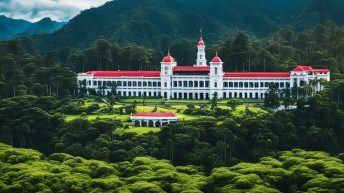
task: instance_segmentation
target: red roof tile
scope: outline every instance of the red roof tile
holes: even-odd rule
[[[288,72],[233,72],[229,73],[225,73],[224,76],[224,77],[231,78],[254,78],[258,77],[263,78],[285,78],[290,77],[290,73]]]
[[[313,72],[316,73],[325,73],[329,72],[329,69],[313,69]]]
[[[311,66],[299,66],[295,67],[292,71],[312,71],[313,70]]]
[[[92,74],[96,77],[160,77],[160,71],[91,71],[86,73],[87,74]]]
[[[200,67],[194,66],[177,66],[173,68],[173,71],[181,71],[196,72],[200,72],[200,71],[204,72],[208,72],[210,71],[210,67],[208,66],[198,66]]]
[[[139,112],[133,115],[134,116],[142,116],[157,117],[175,117],[176,115],[175,113],[171,112]]]

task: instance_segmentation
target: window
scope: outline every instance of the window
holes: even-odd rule
[[[173,84],[174,87],[177,87],[177,81],[174,81]]]
[[[181,87],[182,87],[182,81],[178,81],[178,86]]]
[[[168,75],[168,67],[166,66],[164,71],[166,75],[167,73]]]
[[[187,87],[187,81],[183,81],[183,87]]]
[[[204,82],[202,80],[200,83],[200,87],[204,87]]]
[[[130,87],[132,86],[132,82],[130,80],[128,83],[129,88]]]
[[[235,82],[234,85],[235,88],[238,88],[238,82]]]
[[[248,88],[248,83],[246,81],[244,84],[245,89],[246,88]]]
[[[229,87],[233,87],[233,82],[229,82]]]
[[[157,85],[157,83],[155,82],[153,82],[153,87],[156,87]]]
[[[193,87],[193,81],[189,81],[189,87]]]
[[[243,86],[243,82],[239,82],[239,87],[242,88]]]
[[[140,82],[142,81],[138,82],[138,86],[141,87],[142,86],[142,82]]]
[[[198,81],[194,81],[194,87],[198,87]]]
[[[224,82],[224,87],[228,87],[228,82]]]
[[[133,82],[133,86],[136,87],[137,86],[137,82]],[[134,95],[136,95],[135,93]]]
[[[209,81],[205,81],[205,86],[208,87],[209,87]]]
[[[280,87],[283,88],[284,88],[284,83],[282,83],[284,82],[280,83]]]
[[[214,82],[214,87],[217,88],[217,82]]]
[[[97,81],[93,81],[94,86],[97,86]]]
[[[255,88],[258,88],[259,87],[259,83],[257,82],[253,83],[255,84]]]
[[[148,82],[148,86],[151,87],[152,87],[152,82]]]
[[[216,67],[213,69],[215,70],[215,74],[218,74],[218,68]]]
[[[164,82],[164,87],[167,87],[167,82]]]
[[[147,86],[147,82],[143,82],[143,86],[146,87]]]
[[[255,87],[253,86],[253,82],[250,82],[249,85],[250,89],[251,88]]]
[[[158,87],[161,87],[161,82],[158,82]]]
[[[123,86],[127,86],[127,82],[125,80],[123,83]]]

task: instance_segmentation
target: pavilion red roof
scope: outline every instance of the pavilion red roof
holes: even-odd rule
[[[224,77],[231,78],[254,78],[258,77],[263,78],[286,78],[290,77],[290,72],[232,72],[230,73],[226,73],[225,72]]]
[[[160,77],[160,71],[91,71],[86,73],[86,74],[93,75],[96,77]]]
[[[177,66],[173,68],[173,71],[180,71],[195,72],[208,72],[210,71],[210,67],[208,66]]]
[[[141,116],[156,117],[175,117],[176,115],[175,113],[171,112],[139,112],[135,114],[132,115],[135,116]]]

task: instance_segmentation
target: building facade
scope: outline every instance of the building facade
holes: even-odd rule
[[[207,64],[205,49],[205,44],[201,36],[201,38],[197,45],[198,49],[196,63],[192,66],[178,66],[176,60],[169,54],[162,59],[160,71],[92,71],[84,73],[79,73],[77,78],[79,84],[86,84],[86,89],[93,89],[97,91],[102,87],[103,94],[108,94],[111,90],[111,85],[116,85],[116,91],[120,96],[129,97],[162,97],[168,99],[211,99],[216,93],[219,98],[227,99],[230,98],[251,98],[262,99],[272,83],[277,85],[281,90],[286,89],[291,89],[293,86],[302,87],[309,83],[311,80],[322,79],[326,81],[330,81],[330,73],[329,69],[314,69],[310,66],[298,66],[289,72],[223,72],[223,61],[217,55]],[[319,91],[323,89],[321,85],[317,83],[315,91]]]
[[[133,114],[130,118],[132,122],[132,125],[136,127],[161,127],[168,124],[177,122],[178,118],[176,114],[172,112],[140,112]]]

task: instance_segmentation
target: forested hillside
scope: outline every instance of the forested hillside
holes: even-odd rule
[[[76,73],[94,70],[159,70],[161,61],[169,46],[171,54],[176,58],[178,65],[193,65],[196,58],[196,42],[188,40],[182,40],[172,44],[165,43],[158,49],[149,49],[145,47],[134,45],[121,46],[103,39],[96,40],[89,48],[81,51],[75,51],[68,47],[57,51],[49,52],[43,55],[39,54],[34,47],[34,40],[26,38],[16,40],[0,42],[0,97],[8,97],[26,94],[35,94],[41,96],[55,96],[59,98],[75,97],[76,81]],[[208,62],[217,52],[224,62],[224,71],[288,71],[300,64],[310,65],[316,68],[329,68],[334,78],[340,77],[344,70],[344,28],[337,26],[332,23],[327,23],[323,25],[319,25],[310,30],[297,33],[288,28],[282,28],[268,38],[259,39],[242,31],[229,36],[225,40],[206,48]]]
[[[86,48],[97,39],[105,39],[115,41],[121,45],[130,44],[135,44],[158,49],[163,42],[174,42],[184,38],[191,39],[197,38],[199,29],[203,27],[207,35],[207,42],[212,44],[219,40],[224,38],[224,34],[239,30],[244,30],[261,37],[276,32],[279,28],[289,26],[293,28],[297,31],[308,29],[313,27],[317,24],[321,24],[327,21],[331,21],[340,25],[344,24],[342,19],[344,11],[343,1],[339,0],[330,0],[326,1],[318,0],[258,0],[254,1],[248,0],[143,0],[117,0],[106,3],[103,7],[95,8],[84,11],[73,19],[60,30],[51,35],[41,36],[35,38],[35,44],[38,49],[42,51],[60,49],[66,47],[79,48]]]
[[[335,193],[344,191],[344,45],[344,1],[337,0],[170,0],[114,0],[101,7],[83,11],[60,30],[50,35],[39,35],[0,42],[0,192],[71,192],[184,193],[264,192],[269,193],[288,192],[292,193],[309,192]],[[95,70],[161,70],[160,62],[169,50],[180,66],[192,66],[196,59],[196,44],[199,39],[199,27],[203,27],[208,62],[217,53],[224,62],[224,72],[263,72],[288,71],[301,64],[330,69],[331,82],[314,79],[301,88],[295,86],[290,89],[279,89],[270,84],[264,99],[220,99],[214,96],[211,100],[167,100],[157,97],[136,98],[119,96],[114,85],[99,85],[99,91],[84,87],[85,82],[76,83],[77,73]],[[133,126],[129,117],[136,112],[172,112],[178,115],[179,121],[159,128]],[[39,31],[41,27],[49,26],[50,21],[46,18],[36,27],[30,27],[24,36]],[[12,30],[27,25],[21,21],[17,21]],[[317,94],[315,88],[318,83],[326,88]],[[101,91],[106,88],[112,89],[106,95]],[[0,29],[11,30],[0,23]],[[278,97],[281,92],[285,98]]]
[[[241,163],[232,167],[214,168],[209,175],[205,175],[201,167],[191,166],[172,166],[169,162],[148,157],[138,157],[131,161],[110,164],[105,162],[94,160],[88,160],[61,153],[56,153],[46,156],[34,150],[13,148],[0,143],[0,192],[93,192],[160,193],[166,192],[175,193],[195,193],[256,192],[276,193],[283,192],[344,192],[343,182],[344,174],[344,166],[342,160],[321,152],[309,152],[297,149],[290,151],[283,152],[273,157],[262,157],[258,163]]]
[[[27,36],[38,34],[41,34],[50,33],[57,30],[61,28],[65,23],[63,22],[52,21],[50,18],[44,18],[41,20],[33,23],[25,20],[19,19],[14,19],[6,17],[7,16],[0,15],[0,40],[5,40],[10,39]]]

